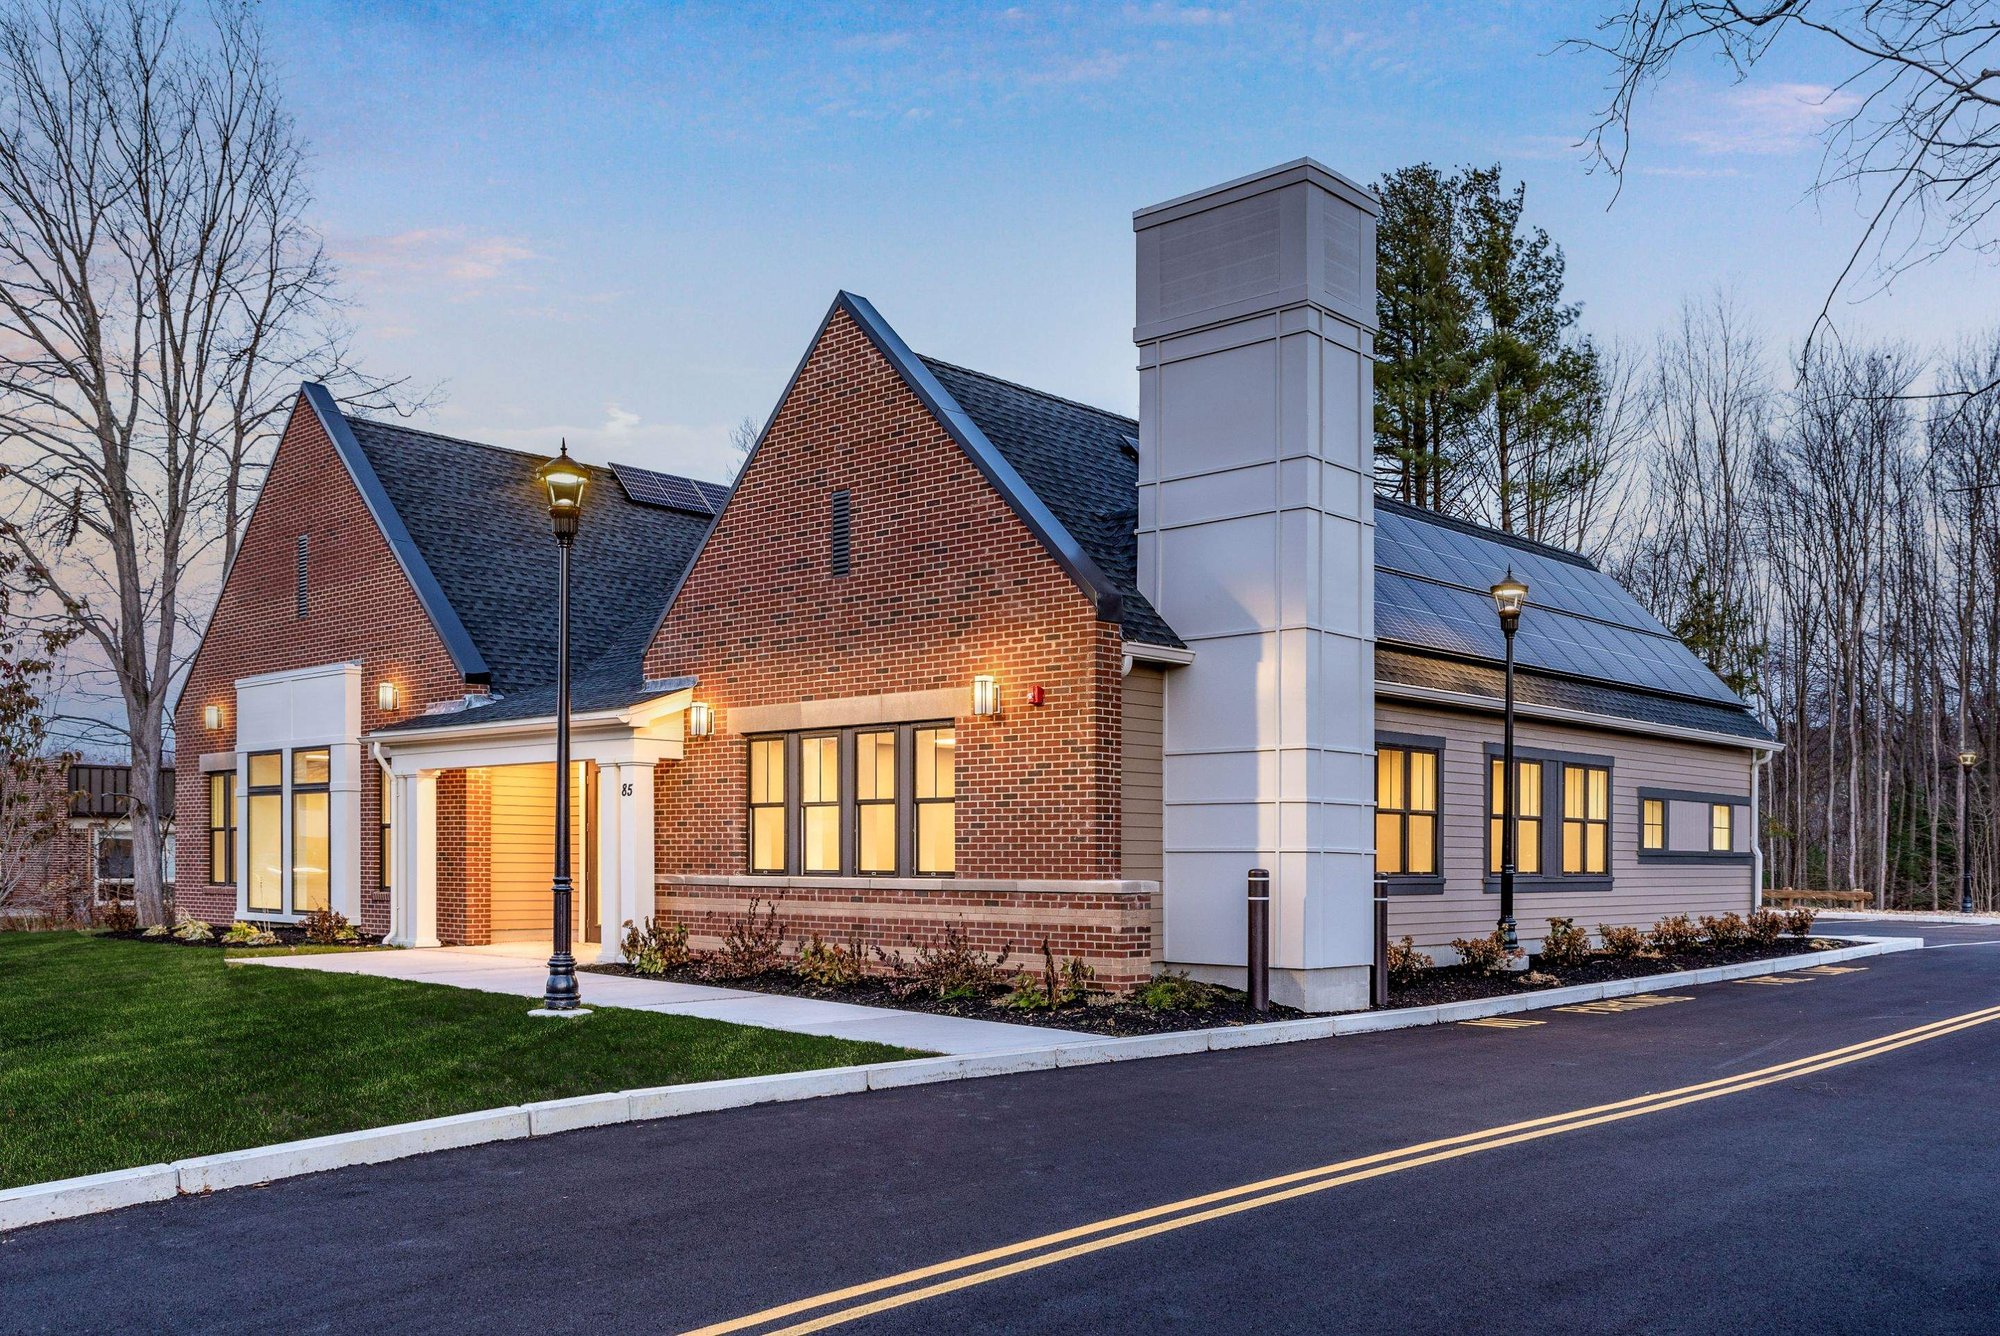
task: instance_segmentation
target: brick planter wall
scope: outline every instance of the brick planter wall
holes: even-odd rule
[[[936,945],[954,927],[975,947],[995,956],[1008,951],[1008,969],[1040,970],[1043,938],[1060,962],[1074,956],[1094,968],[1099,986],[1122,992],[1150,977],[1153,957],[1151,915],[1154,894],[1148,883],[1076,883],[1072,888],[1023,890],[992,886],[944,884],[920,889],[874,885],[860,879],[834,879],[827,885],[803,885],[796,879],[723,878],[713,880],[665,878],[658,897],[658,918],[687,926],[694,947],[715,950],[731,927],[755,908],[774,907],[784,932],[787,953],[812,934],[843,945],[859,941],[873,973],[886,972],[874,958],[875,948],[910,959],[918,948]]]

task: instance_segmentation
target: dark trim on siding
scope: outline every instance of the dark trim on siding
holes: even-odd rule
[[[489,683],[491,670],[421,554],[333,398],[323,385],[306,381],[300,391],[332,443],[455,664],[467,683]]]
[[[1445,891],[1445,878],[1442,874],[1430,876],[1382,875],[1386,895],[1393,897],[1400,896],[1442,895]]]
[[[1515,881],[1517,895],[1572,892],[1589,893],[1604,893],[1614,890],[1615,877],[1610,875],[1577,875],[1573,876],[1549,875],[1528,876],[1517,874]],[[1486,894],[1499,895],[1499,877],[1495,874],[1485,877],[1483,890]]]
[[[1721,851],[1659,850],[1641,850],[1638,855],[1638,861],[1643,864],[1695,864],[1750,865],[1754,860],[1754,854],[1749,852]]]
[[[1751,801],[1749,795],[1713,793],[1641,787],[1636,792],[1641,800],[1652,799],[1703,804],[1716,804],[1748,807]]]
[[[1515,750],[1515,760],[1536,760],[1594,766],[1615,770],[1615,758],[1611,756],[1523,746],[1517,743]],[[1501,759],[1505,753],[1502,742],[1485,742],[1485,755],[1491,759]]]
[[[1516,873],[1516,890],[1610,890],[1615,879],[1617,819],[1616,786],[1618,772],[1614,757],[1515,745],[1515,762],[1532,761],[1542,765],[1542,805],[1540,818],[1541,872],[1529,874]],[[1548,869],[1561,867],[1564,786],[1562,769],[1566,764],[1607,770],[1610,789],[1606,837],[1607,873],[1565,875]],[[1492,832],[1493,812],[1492,763],[1504,759],[1504,744],[1490,741],[1483,746],[1482,801],[1479,817],[1482,837],[1481,870],[1488,892],[1498,894],[1499,874],[1487,871],[1493,859]]]
[[[1427,750],[1443,753],[1447,747],[1446,737],[1378,730],[1375,735],[1377,748],[1384,746]]]

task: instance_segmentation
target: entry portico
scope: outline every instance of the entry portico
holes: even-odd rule
[[[578,936],[605,962],[619,961],[623,924],[644,922],[654,914],[654,767],[682,758],[685,714],[693,699],[690,679],[646,684],[654,693],[629,706],[574,712],[571,743],[581,859]],[[392,868],[388,943],[408,947],[440,946],[440,780],[549,766],[554,753],[554,717],[496,718],[497,706],[432,715],[368,735],[369,745],[383,769],[389,795]],[[469,784],[455,832],[485,825],[489,851],[504,846],[492,781]],[[466,900],[467,913],[479,913],[478,897],[484,895],[488,938],[498,886],[489,862],[485,879],[464,872],[468,859],[445,860],[464,880],[452,890]],[[534,811],[510,813],[548,829],[539,801]],[[549,870],[543,865],[539,885],[547,892]],[[484,822],[478,810],[484,788]],[[545,784],[538,797],[553,796]]]

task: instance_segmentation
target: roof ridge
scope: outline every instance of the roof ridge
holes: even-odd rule
[[[1037,397],[1110,418],[1122,424],[1137,428],[1138,420],[1113,411],[1039,389],[1014,381],[923,354],[917,354],[926,363],[987,381]]]
[[[370,418],[345,415],[350,423],[407,433],[451,444],[461,445],[531,460],[544,460],[548,457],[536,452],[453,436],[417,427]],[[686,482],[727,489],[731,485],[680,473],[674,473],[644,465],[606,459],[601,462],[579,461],[584,467],[610,471],[614,465],[662,477],[676,478]]]
[[[1378,492],[1374,502],[1392,511],[1423,522],[1433,523],[1508,546],[1601,573],[1601,568],[1590,558],[1579,552],[1528,538],[1476,522],[1411,504]]]

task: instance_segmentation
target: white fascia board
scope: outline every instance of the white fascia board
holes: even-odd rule
[[[1184,666],[1195,661],[1196,653],[1193,649],[1168,647],[1137,642],[1127,642],[1124,647],[1124,655],[1131,661],[1176,666]]]
[[[1635,720],[1622,717],[1516,701],[1517,715],[1583,726],[1728,747],[1769,754],[1784,750],[1782,743]],[[1503,713],[1503,703],[1487,696],[1406,685],[1377,682],[1376,696],[1415,703],[1447,706],[1494,714]]]
[[[364,667],[360,661],[339,661],[305,668],[277,670],[234,679],[233,685],[238,689],[291,681],[305,681],[319,677],[361,673]]]

